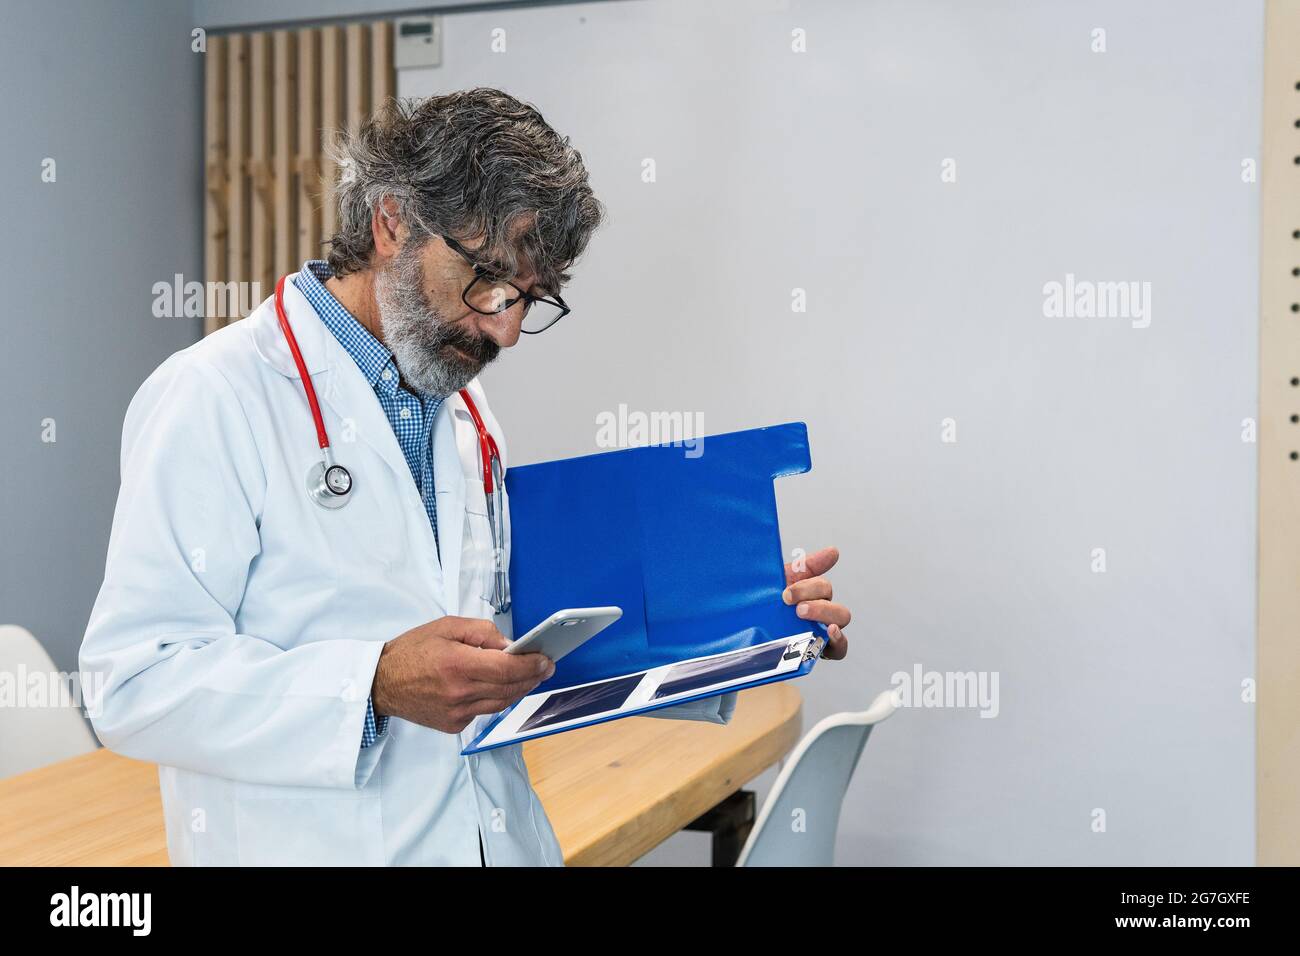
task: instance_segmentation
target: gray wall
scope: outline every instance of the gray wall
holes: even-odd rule
[[[805,727],[831,712],[861,708],[901,670],[999,672],[1000,715],[982,720],[973,709],[904,709],[873,738],[844,808],[840,863],[1248,864],[1253,859],[1253,711],[1239,696],[1253,666],[1255,446],[1241,442],[1241,421],[1256,411],[1257,194],[1240,176],[1241,159],[1258,155],[1261,3],[820,2],[633,2],[449,16],[443,67],[401,76],[405,96],[490,83],[529,99],[580,146],[612,215],[567,295],[576,312],[552,332],[525,341],[486,376],[517,462],[595,451],[595,415],[618,408],[702,412],[707,433],[803,418],[810,426],[815,471],[778,483],[786,547],[839,544],[838,593],[856,611],[850,660],[822,665],[805,684]],[[1045,318],[1043,285],[1066,277],[1152,282],[1151,320]],[[651,859],[703,861],[706,839],[683,834]],[[808,53],[790,53],[791,28],[807,29]],[[508,53],[490,53],[490,29],[505,27]],[[1089,52],[1092,28],[1106,28],[1108,53]],[[808,313],[791,314],[792,288],[807,289]],[[957,183],[940,182],[940,161],[957,159]],[[641,182],[642,158],[657,160],[658,182]],[[957,443],[940,442],[942,419],[956,419]],[[1106,548],[1107,573],[1092,573],[1092,549]],[[1106,832],[1091,831],[1093,809],[1106,811]]]
[[[190,51],[190,10],[172,0],[74,0],[37,4],[6,1],[0,4],[0,129],[0,205],[8,219],[0,243],[6,275],[0,371],[5,397],[0,413],[0,446],[10,486],[0,513],[0,622],[24,625],[44,643],[61,670],[75,669],[77,649],[100,583],[119,478],[118,457],[124,411],[137,386],[167,355],[200,337],[201,320],[154,318],[152,285],[181,273],[188,279],[202,279],[202,57]],[[42,182],[42,161],[55,159],[56,182]],[[42,422],[53,418],[56,442],[42,442]]]

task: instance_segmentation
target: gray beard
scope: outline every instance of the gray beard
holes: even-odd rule
[[[426,394],[446,396],[463,388],[497,355],[499,348],[489,340],[480,339],[445,321],[427,300],[423,292],[423,269],[415,244],[408,243],[388,265],[379,271],[374,286],[380,324],[387,347],[391,350],[403,381],[410,389]],[[471,362],[450,349],[452,344],[475,357]]]

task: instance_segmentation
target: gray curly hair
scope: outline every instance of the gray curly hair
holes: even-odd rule
[[[391,198],[416,243],[438,234],[462,241],[483,238],[481,261],[497,279],[518,274],[521,254],[534,267],[541,288],[554,295],[570,279],[569,270],[604,217],[604,207],[593,195],[580,153],[548,124],[536,108],[494,88],[477,88],[423,99],[390,100],[358,129],[338,135],[328,151],[341,170],[337,189],[338,231],[329,241],[328,263],[336,276],[367,269],[373,254],[372,218],[379,203]],[[524,232],[511,241],[511,230],[526,222]]]

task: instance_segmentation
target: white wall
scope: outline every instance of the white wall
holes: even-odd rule
[[[594,451],[596,413],[617,408],[702,412],[707,433],[803,418],[810,426],[815,471],[779,484],[786,548],[839,544],[838,594],[856,611],[850,660],[822,666],[804,685],[806,727],[830,712],[860,708],[900,670],[998,671],[1000,716],[982,720],[973,709],[903,710],[873,738],[844,808],[840,863],[1248,864],[1253,858],[1253,709],[1239,698],[1253,665],[1254,446],[1241,441],[1241,422],[1256,411],[1257,195],[1240,177],[1241,159],[1258,155],[1262,10],[1255,2],[770,2],[633,1],[456,15],[446,19],[444,67],[401,76],[402,95],[495,84],[533,102],[580,146],[612,215],[567,294],[575,314],[505,358],[486,377],[518,462]],[[1152,283],[1151,320],[1044,318],[1043,284],[1066,277]],[[683,834],[651,859],[703,861],[707,838]],[[808,53],[791,53],[791,29],[806,29]],[[807,289],[808,313],[791,313],[793,288]],[[1091,30],[1106,29],[1107,53],[1090,52]],[[957,159],[957,183],[939,181],[944,158]],[[956,419],[957,443],[940,442],[942,419]],[[489,52],[495,27],[505,28],[508,53]],[[1093,548],[1106,549],[1107,573],[1092,573]],[[657,182],[641,182],[643,158],[657,161]],[[1106,833],[1091,832],[1093,808],[1106,811]]]

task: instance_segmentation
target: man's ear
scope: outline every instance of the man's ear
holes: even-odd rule
[[[397,203],[392,197],[386,197],[376,205],[372,221],[372,235],[378,259],[387,259],[397,255],[405,238],[406,230],[397,215]]]

